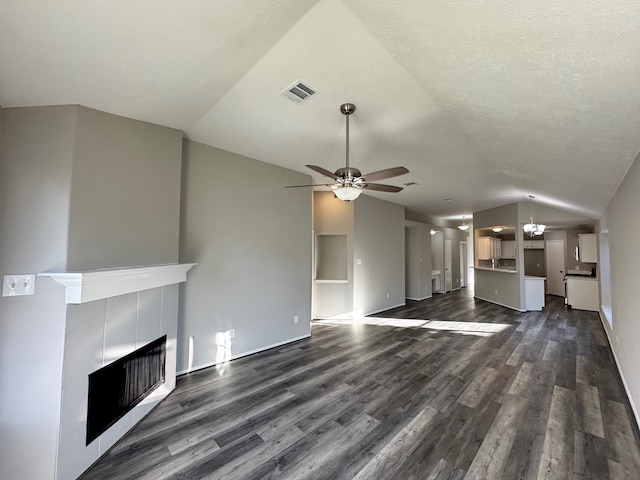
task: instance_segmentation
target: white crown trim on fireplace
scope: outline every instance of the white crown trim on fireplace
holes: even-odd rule
[[[150,266],[103,269],[79,272],[47,272],[37,275],[43,277],[49,277],[65,287],[65,304],[80,304],[102,299],[182,282],[186,281],[187,272],[197,263],[186,263],[184,264],[174,264]]]

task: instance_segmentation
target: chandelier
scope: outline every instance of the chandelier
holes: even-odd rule
[[[531,237],[539,236],[543,234],[547,225],[534,222],[532,215],[532,209],[530,209],[531,216],[530,217],[530,223],[525,224],[523,228],[523,232],[527,234]],[[529,196],[532,205],[534,197],[536,196],[530,195]]]

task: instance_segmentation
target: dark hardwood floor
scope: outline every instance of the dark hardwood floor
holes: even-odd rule
[[[313,322],[311,338],[181,377],[174,392],[81,478],[85,479],[422,479],[572,479],[640,479],[640,436],[597,313],[565,309],[561,298],[548,296],[545,311],[523,314],[473,298],[467,288],[379,314],[360,323]]]

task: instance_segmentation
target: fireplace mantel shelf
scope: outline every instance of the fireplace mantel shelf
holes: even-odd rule
[[[111,297],[183,282],[186,281],[187,272],[197,263],[186,263],[149,266],[104,269],[76,272],[67,272],[39,273],[40,277],[49,277],[65,287],[65,304],[80,304]]]

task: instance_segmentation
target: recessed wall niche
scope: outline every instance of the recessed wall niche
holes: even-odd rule
[[[318,281],[347,281],[348,264],[347,245],[347,235],[328,235],[320,234],[316,236],[316,274],[315,279]]]

